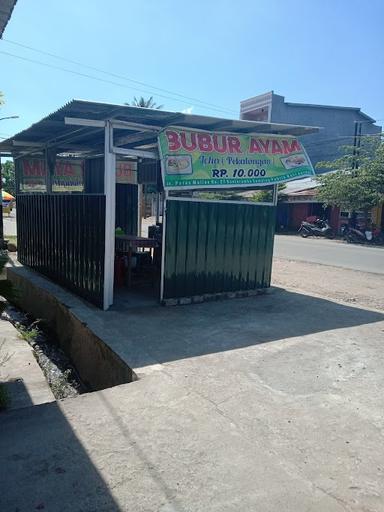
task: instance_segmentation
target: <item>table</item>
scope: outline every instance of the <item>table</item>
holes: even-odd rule
[[[134,249],[143,248],[155,249],[160,245],[158,240],[154,238],[149,238],[132,235],[115,235],[115,239],[116,251],[120,252],[127,253],[128,257],[127,276],[127,286],[130,287],[131,283],[131,263],[132,253]]]

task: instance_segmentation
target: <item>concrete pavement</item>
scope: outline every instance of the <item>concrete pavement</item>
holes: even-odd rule
[[[5,383],[6,388],[9,396],[10,402],[7,407],[9,409],[16,409],[49,402],[53,402],[55,399],[51,390],[29,344],[23,339],[21,339],[18,331],[10,322],[0,317],[0,382]]]
[[[275,236],[274,254],[276,257],[301,261],[317,263],[367,272],[384,274],[384,247],[365,246],[354,244],[348,244],[343,242],[311,238],[304,239],[299,236],[277,235]]]
[[[0,417],[0,468],[8,468],[1,477],[0,510],[6,512],[44,510],[51,512],[130,511],[166,512],[235,511],[301,512],[382,511],[384,507],[384,445],[383,441],[384,375],[382,360],[384,314],[295,291],[277,289],[266,296],[172,308],[142,307],[101,312],[68,294],[66,300],[74,314],[105,340],[116,353],[127,361],[139,376],[139,381],[60,402],[7,413]]]

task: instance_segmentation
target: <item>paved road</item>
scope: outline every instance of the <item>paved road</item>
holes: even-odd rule
[[[384,248],[348,244],[341,242],[322,239],[303,239],[297,236],[276,235],[275,242],[274,256],[281,258],[311,262],[369,272],[384,274]]]
[[[277,235],[275,239],[275,246],[274,255],[281,258],[318,263],[357,270],[370,272],[384,274],[384,248],[354,245],[349,245],[341,242],[322,239],[303,239],[298,236]],[[4,232],[6,236],[16,235],[16,213],[14,209],[10,217],[4,216]],[[147,236],[145,230],[149,224],[154,223],[154,218],[143,220],[143,235]]]
[[[15,209],[14,209],[9,216],[5,214],[3,217],[3,221],[4,231],[5,236],[16,236],[17,231],[16,228],[16,213]]]

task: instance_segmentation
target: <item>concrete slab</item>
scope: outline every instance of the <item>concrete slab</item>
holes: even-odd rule
[[[266,296],[170,308],[144,307],[100,312],[69,295],[65,297],[71,311],[102,337],[140,376],[138,381],[61,402],[8,413],[0,418],[0,468],[8,467],[2,480],[5,492],[0,495],[0,510],[22,512],[31,510],[68,511],[246,511],[250,510],[299,512],[384,511],[384,408],[382,350],[384,338],[384,314],[295,291],[278,289]],[[49,288],[55,286],[39,277],[39,285]]]
[[[10,322],[0,318],[0,337],[1,357],[5,359],[5,363],[0,366],[0,382],[6,383],[6,387],[10,398],[8,409],[17,409],[34,405],[55,401],[55,399],[51,391],[42,371],[35,358],[31,347],[25,340],[21,339],[17,330]]]

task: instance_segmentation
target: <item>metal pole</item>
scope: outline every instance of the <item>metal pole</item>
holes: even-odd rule
[[[107,121],[105,127],[104,167],[104,184],[105,206],[105,247],[104,270],[104,284],[103,309],[106,310],[113,304],[114,282],[115,239],[115,225],[116,203],[116,157],[112,150],[112,129],[111,122]]]
[[[356,156],[357,138],[357,131],[358,127],[357,125],[357,121],[355,121],[354,138],[353,150],[353,154],[352,169],[355,169],[356,167]]]
[[[276,206],[278,201],[278,185],[273,185],[273,205]]]
[[[360,122],[357,124],[359,125],[358,128],[357,145],[356,154],[356,169],[358,168],[359,164],[358,160],[360,155],[361,136],[362,134],[362,123]]]
[[[164,277],[165,263],[165,255],[166,233],[166,213],[167,207],[168,191],[164,189],[163,207],[162,230],[162,244],[161,267],[160,290],[160,302],[162,302],[164,298],[164,283],[165,275]]]
[[[160,223],[159,222],[160,216],[160,194],[157,190],[156,195],[156,224]]]

